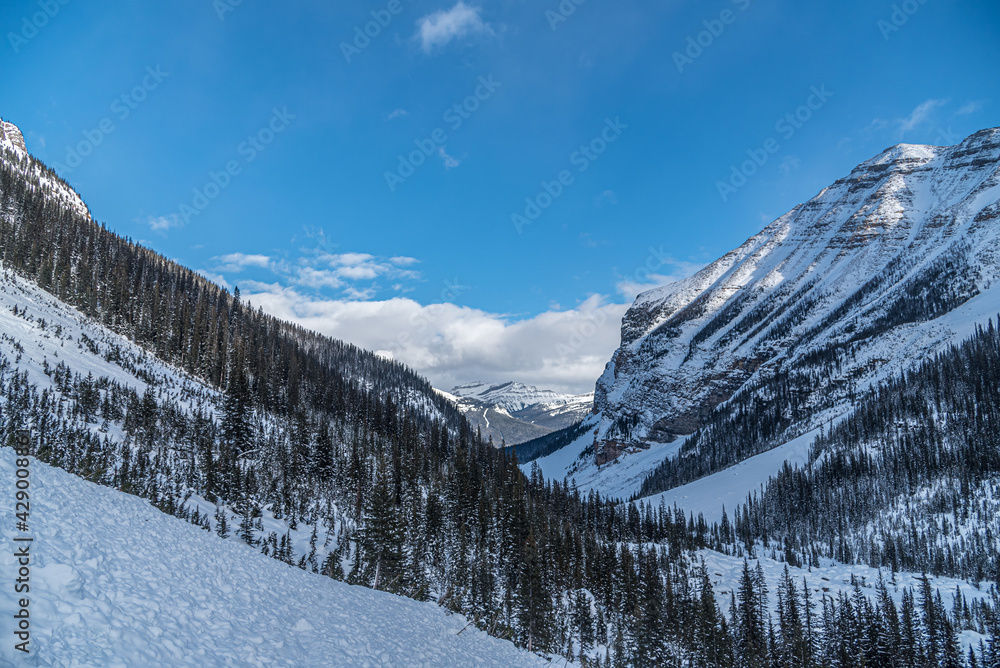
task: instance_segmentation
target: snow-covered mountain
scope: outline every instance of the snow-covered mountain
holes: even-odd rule
[[[17,150],[23,153],[27,153],[26,146],[24,140],[23,135],[18,127],[12,123],[0,119],[0,144]]]
[[[794,208],[737,248],[689,278],[639,295],[623,319],[621,343],[596,385],[595,414],[587,419],[588,434],[539,463],[550,477],[576,476],[579,483],[617,494],[634,494],[647,473],[712,421],[729,420],[779,425],[767,434],[746,433],[747,451],[719,459],[717,470],[788,441],[849,411],[851,398],[868,387],[969,336],[975,328],[1000,312],[1000,165],[1000,129],[986,129],[951,147],[896,145],[864,163],[807,202]]]
[[[519,444],[553,432],[580,421],[591,411],[593,403],[593,393],[576,395],[559,393],[516,382],[493,384],[482,382],[474,382],[455,387],[449,392],[437,391],[455,404],[472,424],[480,429],[485,437],[491,436],[497,446]]]
[[[578,395],[564,394],[517,382],[509,382],[498,384],[490,384],[483,382],[474,382],[455,387],[449,393],[462,397],[473,398],[503,409],[512,414],[530,407],[538,405],[560,406],[585,402],[593,398],[592,393]]]

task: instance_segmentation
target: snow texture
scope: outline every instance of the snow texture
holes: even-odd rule
[[[101,668],[247,666],[429,666],[544,666],[545,660],[482,633],[458,615],[449,615],[433,603],[421,603],[310,574],[262,555],[249,546],[223,540],[184,521],[160,513],[142,499],[84,481],[68,473],[31,460],[31,611],[32,653],[26,657],[15,650],[7,620],[0,645],[0,665]],[[16,608],[11,585],[16,567],[10,547],[14,535],[12,482],[15,478],[14,450],[3,447],[0,451],[0,532],[5,547],[0,558],[0,575],[5,583],[0,596],[0,618],[11,620]]]

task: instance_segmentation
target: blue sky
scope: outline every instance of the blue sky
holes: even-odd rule
[[[241,291],[277,314],[404,360],[444,387],[463,381],[516,379],[570,391],[589,391],[618,343],[619,320],[638,289],[686,275],[730,249],[867,158],[897,142],[950,144],[983,127],[1000,126],[1000,5],[949,0],[819,3],[753,0],[711,2],[454,0],[270,4],[257,0],[198,0],[158,3],[8,0],[0,10],[0,114],[23,129],[29,149],[76,187],[100,222]],[[732,171],[767,145],[766,160],[739,188],[720,188]]]

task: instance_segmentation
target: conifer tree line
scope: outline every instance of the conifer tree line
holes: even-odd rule
[[[478,628],[536,652],[575,658],[587,666],[847,666],[856,656],[873,656],[869,665],[924,666],[931,657],[952,660],[961,628],[996,635],[998,599],[989,604],[964,605],[939,592],[915,592],[912,612],[862,595],[810,599],[810,586],[786,577],[771,607],[762,571],[747,560],[739,588],[726,599],[715,596],[711,574],[696,552],[707,548],[750,557],[768,545],[749,545],[740,528],[708,524],[676,508],[619,502],[579,491],[571,481],[545,481],[537,467],[526,477],[515,456],[480,438],[456,410],[435,396],[427,383],[401,365],[268,317],[193,273],[104,229],[67,207],[8,153],[0,166],[0,260],[9,268],[191,376],[172,386],[148,362],[111,340],[64,340],[86,348],[148,382],[142,393],[105,376],[82,376],[62,362],[44,368],[52,387],[38,388],[14,360],[0,354],[0,435],[5,443],[25,424],[36,434],[38,458],[87,479],[147,498],[159,508],[227,538],[234,536],[268,556],[317,574],[430,602],[466,615]],[[1000,649],[992,641],[946,665],[1000,666]],[[887,659],[886,640],[869,629],[883,623],[888,638],[913,636],[906,653]],[[311,528],[308,550],[296,550],[292,534],[300,525]],[[284,522],[285,533],[263,531],[264,514]],[[217,508],[209,517],[189,502],[196,495]],[[14,314],[40,322],[30,310]]]

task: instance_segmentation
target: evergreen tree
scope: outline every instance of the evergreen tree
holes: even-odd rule
[[[552,600],[543,576],[545,567],[533,528],[531,528],[524,546],[525,554],[518,584],[519,614],[519,623],[524,644],[531,651],[545,651],[549,649],[552,639]]]
[[[737,654],[744,666],[763,666],[767,655],[767,639],[762,611],[762,599],[757,576],[750,570],[747,560],[745,560],[738,589],[737,598],[738,603],[736,625],[736,632],[738,649]]]
[[[216,508],[215,518],[216,522],[216,533],[219,537],[224,539],[229,536],[229,529],[226,512],[223,505],[219,504]]]
[[[379,458],[376,468],[376,480],[366,507],[358,545],[359,559],[362,564],[362,579],[376,589],[395,591],[405,587],[408,583],[404,578],[405,556],[404,552],[405,534],[402,514],[396,505],[390,481],[390,473],[384,460]]]

